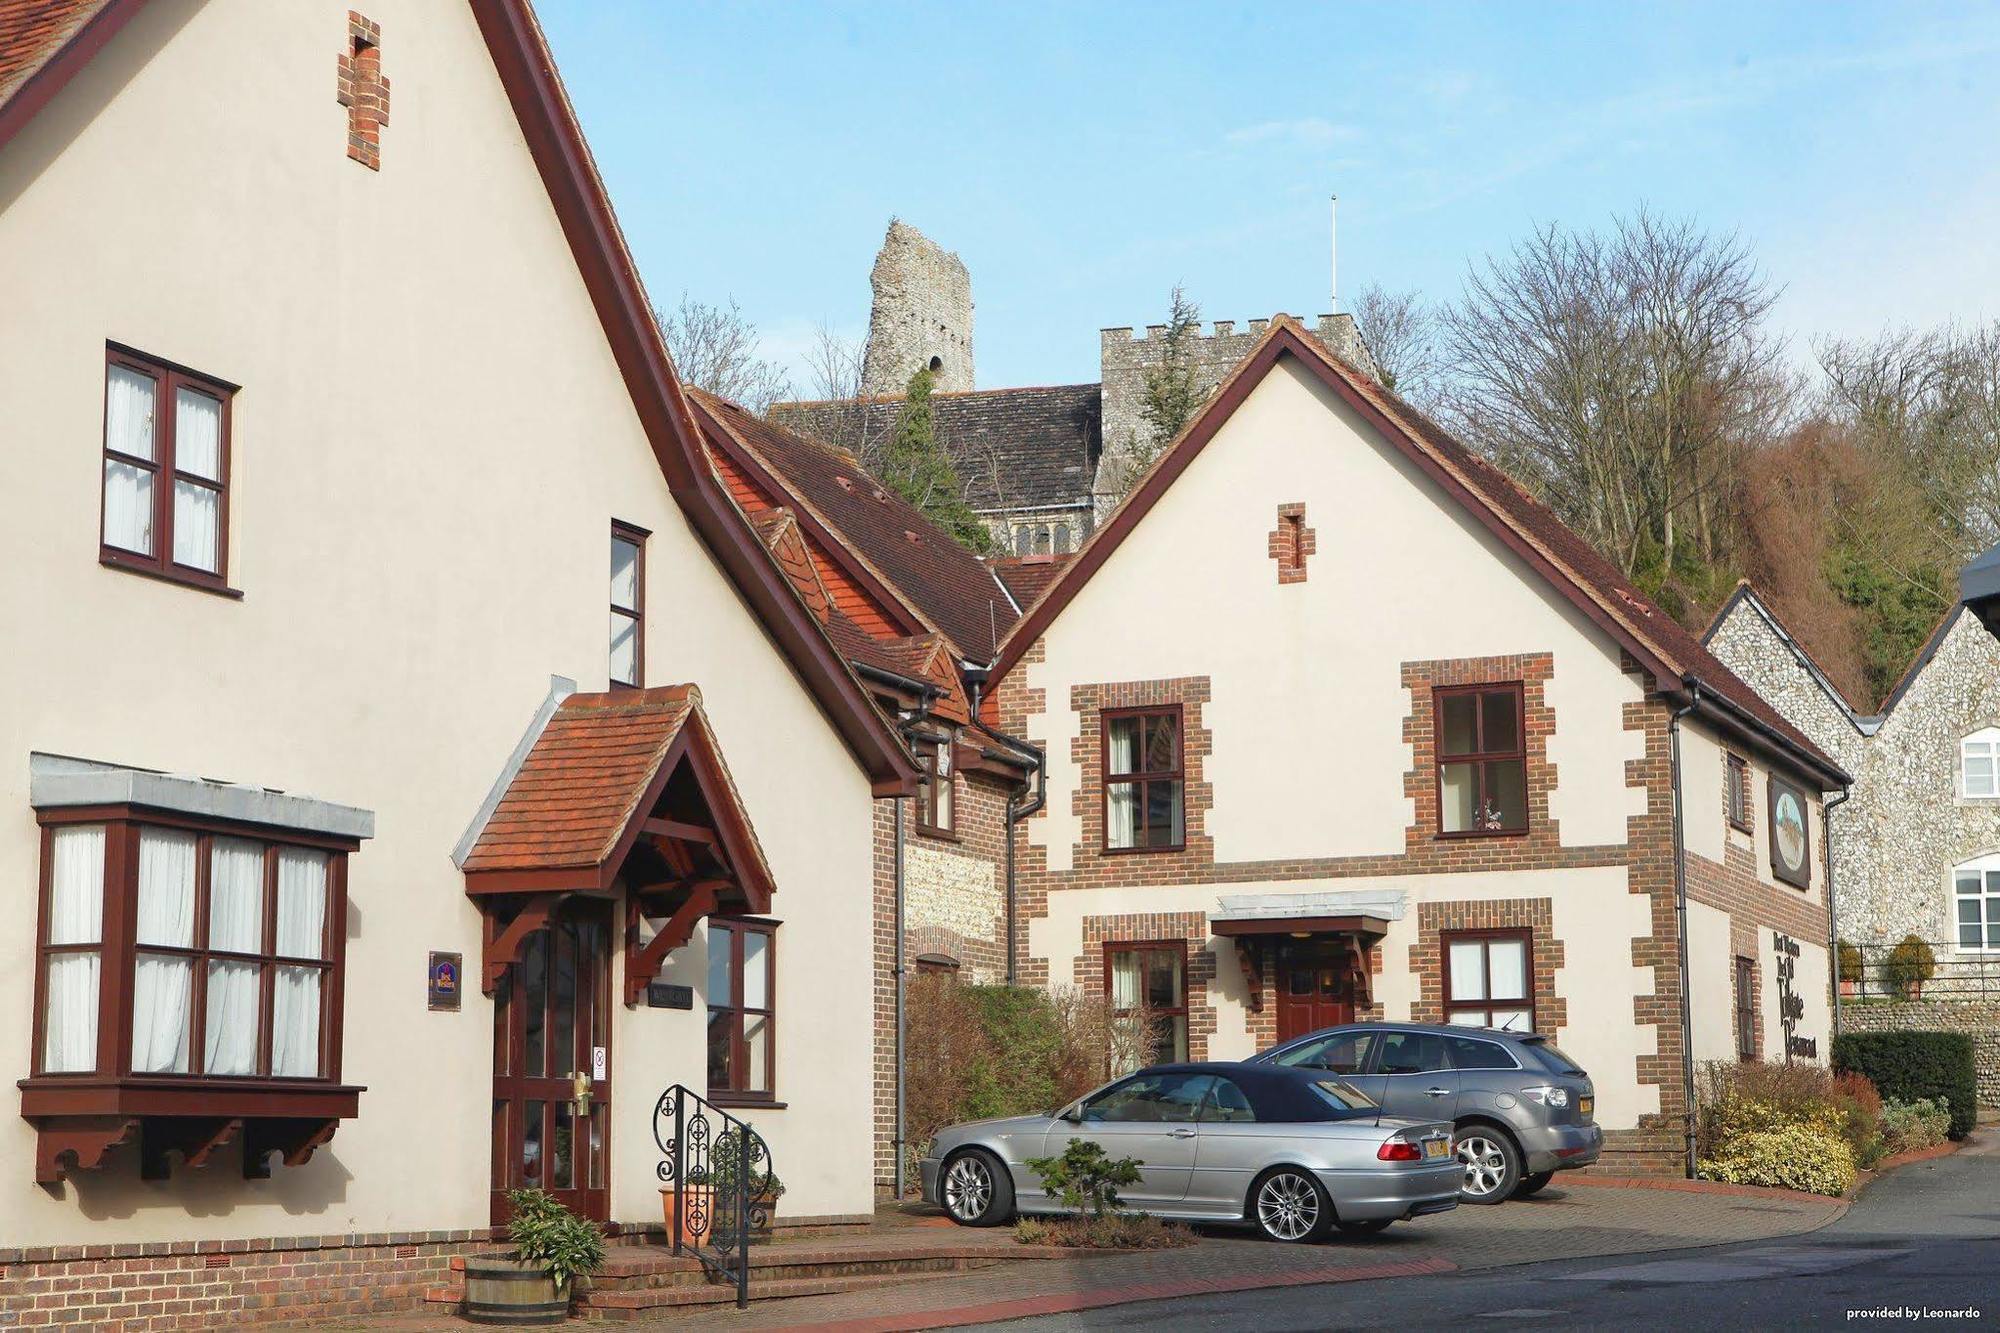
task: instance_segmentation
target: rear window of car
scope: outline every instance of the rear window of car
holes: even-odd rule
[[[1511,1070],[1519,1067],[1518,1063],[1501,1043],[1472,1038],[1452,1036],[1446,1039],[1454,1067],[1460,1070]]]
[[[1551,1042],[1541,1038],[1521,1043],[1523,1048],[1536,1053],[1545,1066],[1555,1072],[1579,1076],[1584,1076],[1586,1071]]]
[[[1337,1080],[1317,1080],[1310,1085],[1315,1093],[1337,1111],[1357,1113],[1371,1112],[1379,1109],[1379,1104],[1359,1089],[1348,1083]]]

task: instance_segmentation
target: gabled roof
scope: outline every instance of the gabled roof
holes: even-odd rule
[[[1026,608],[1036,600],[1057,575],[1075,557],[1073,553],[998,558],[991,562],[994,571],[1020,607]]]
[[[998,635],[1014,621],[1015,609],[986,566],[912,505],[871,477],[851,455],[755,416],[726,400],[692,389],[690,396],[707,427],[709,442],[765,486],[780,491],[828,553],[888,600],[914,611],[917,622],[905,632],[934,628],[944,633],[963,657],[981,663],[991,660]]]
[[[1713,617],[1699,640],[1705,649],[1738,606],[1745,607],[1762,619],[1835,707],[1861,735],[1871,735],[1879,723],[1879,718],[1863,716],[1850,703],[1802,642],[1797,639],[1747,580],[1740,580],[1731,595]]]
[[[1096,460],[1101,449],[1102,386],[1094,383],[934,393],[931,400],[938,432],[966,485],[966,503],[981,511],[1080,507],[1091,503]],[[778,403],[771,408],[772,418],[790,429],[821,439],[837,438],[842,425],[862,431],[869,439],[885,439],[892,431],[905,401],[901,394],[853,402],[825,401]]]
[[[1463,509],[1631,655],[1665,693],[1694,693],[1718,723],[1844,787],[1850,779],[1825,754],[1526,490],[1369,377],[1332,354],[1289,316],[1279,315],[1200,413],[1143,475],[1132,493],[1053,580],[1005,637],[991,675],[995,682],[1013,667],[1150,510],[1281,357],[1291,357],[1333,391]]]
[[[590,891],[607,890],[673,779],[685,768],[711,825],[698,826],[685,819],[674,825],[674,836],[693,830],[712,835],[722,854],[717,858],[753,910],[767,910],[773,888],[770,871],[693,685],[571,695],[560,704],[534,741],[462,864],[471,893],[492,885]]]
[[[913,792],[918,770],[909,754],[708,466],[701,438],[627,246],[529,0],[469,0],[470,8],[567,240],[635,409],[675,501],[883,796]],[[0,0],[36,55],[19,61],[12,90],[0,88],[0,144],[21,127],[145,0],[109,0],[83,15],[74,0]]]

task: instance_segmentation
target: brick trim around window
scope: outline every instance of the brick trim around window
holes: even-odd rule
[[[1418,996],[1411,1006],[1411,1022],[1447,1022],[1445,944],[1449,936],[1524,934],[1528,937],[1531,1003],[1536,1031],[1553,1036],[1568,1020],[1567,1002],[1556,994],[1555,975],[1566,959],[1565,943],[1554,935],[1552,901],[1546,898],[1424,902],[1418,904],[1418,940],[1409,947],[1409,968],[1418,980]]]
[[[1278,505],[1277,526],[1267,535],[1267,554],[1277,562],[1277,582],[1282,586],[1307,581],[1307,558],[1316,552],[1316,531],[1304,524],[1306,506],[1302,501]]]

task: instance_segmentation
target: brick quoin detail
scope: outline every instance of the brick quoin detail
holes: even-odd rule
[[[1277,527],[1268,535],[1267,552],[1277,563],[1277,576],[1280,586],[1307,581],[1307,558],[1316,552],[1316,531],[1304,525],[1305,505],[1301,501],[1278,505]]]
[[[1535,1031],[1552,1034],[1568,1022],[1567,1001],[1555,993],[1555,972],[1565,962],[1565,944],[1553,934],[1551,899],[1536,898],[1511,900],[1428,902],[1418,903],[1418,940],[1409,947],[1409,966],[1419,983],[1419,996],[1412,1006],[1412,1022],[1443,1023],[1444,1017],[1441,933],[1466,930],[1524,929],[1530,932],[1533,975],[1531,981]]]
[[[1207,916],[1202,912],[1175,913],[1127,913],[1083,918],[1083,952],[1075,962],[1074,982],[1088,994],[1103,995],[1105,988],[1104,958],[1106,944],[1139,943],[1179,939],[1187,943],[1184,985],[1188,1010],[1187,1035],[1189,1060],[1196,1061],[1207,1059],[1209,1039],[1217,1029],[1216,1011],[1209,1001],[1210,988],[1217,980],[1217,957],[1207,949],[1210,932]]]
[[[389,122],[390,82],[381,74],[379,25],[354,11],[348,11],[348,49],[338,58],[337,101],[348,110],[347,156],[373,170],[380,170],[380,129]]]

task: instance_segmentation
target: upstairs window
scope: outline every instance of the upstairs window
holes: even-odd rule
[[[1111,851],[1176,850],[1184,845],[1182,714],[1178,705],[1163,708],[1124,710],[1105,713],[1102,760],[1105,818],[1105,849]]]
[[[641,687],[644,680],[644,544],[646,532],[630,525],[614,521],[611,533],[610,558],[609,676],[612,686]]]
[[[917,755],[921,771],[916,802],[916,821],[920,832],[934,835],[954,836],[954,784],[951,754],[952,742],[946,739],[920,747]]]
[[[226,591],[230,403],[234,387],[120,348],[107,348],[100,559],[103,563],[218,591]]]
[[[1730,825],[1745,833],[1752,832],[1750,801],[1750,780],[1747,762],[1740,756],[1727,754],[1727,815]]]
[[[1985,728],[1967,737],[1961,742],[1960,751],[1963,796],[1974,799],[2000,797],[2000,728]]]
[[[1954,871],[1956,945],[1961,951],[2000,951],[2000,855],[1990,855],[1959,866]]]
[[[1464,837],[1525,833],[1528,825],[1522,685],[1515,684],[1442,687],[1433,694],[1437,733],[1439,828],[1441,835]]]

